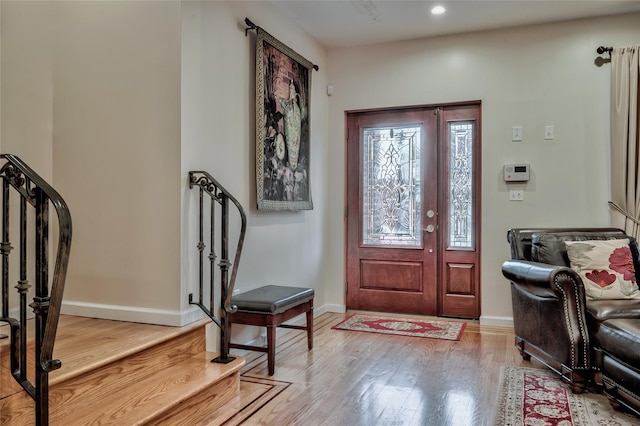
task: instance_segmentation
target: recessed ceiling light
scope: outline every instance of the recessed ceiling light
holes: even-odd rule
[[[431,13],[435,15],[440,15],[445,13],[446,9],[442,6],[438,6],[440,5],[436,6],[431,9]]]

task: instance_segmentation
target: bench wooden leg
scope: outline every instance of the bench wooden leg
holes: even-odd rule
[[[275,357],[276,335],[276,326],[266,326],[267,334],[267,346],[268,368],[268,374],[273,375],[275,371]]]
[[[312,349],[313,347],[313,308],[310,309],[310,310],[306,312],[306,325],[307,335],[308,345],[308,349]]]

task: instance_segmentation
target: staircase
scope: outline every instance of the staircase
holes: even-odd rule
[[[246,229],[246,215],[237,200],[205,171],[189,172],[189,185],[199,192],[199,280],[197,294],[189,293],[189,302],[200,307],[209,319],[183,327],[171,327],[60,315],[71,240],[71,218],[66,203],[52,187],[16,156],[1,154],[0,173],[2,188],[2,219],[0,249],[2,264],[0,330],[0,425],[149,425],[216,425],[234,416],[240,403],[240,369],[245,363],[243,358],[229,355],[230,324],[226,316],[237,309],[230,304]],[[18,277],[16,304],[9,296],[9,257],[13,249],[10,230],[17,227]],[[230,203],[237,207],[240,232],[235,251],[234,263],[230,261],[229,232]],[[58,217],[56,254],[52,277],[49,276],[50,205]],[[205,330],[211,319],[220,329],[220,353],[206,353]],[[20,218],[15,226],[11,224],[11,193],[18,202]],[[205,263],[205,228],[209,231],[210,250]],[[204,205],[209,202],[210,224],[205,226]],[[28,272],[29,257],[34,257],[34,279]],[[35,239],[35,255],[28,255],[28,244]],[[209,300],[205,302],[205,277],[208,277]],[[9,315],[17,303],[19,309],[17,317]],[[27,307],[32,307],[34,318],[29,320]],[[31,287],[35,289],[33,300],[29,305]],[[217,258],[220,271],[216,275],[214,268]],[[220,282],[218,292],[214,283],[217,276]],[[30,223],[35,223],[34,231],[28,232]],[[220,233],[217,239],[216,224]]]
[[[209,320],[199,322],[183,327],[172,327],[69,316],[62,315],[60,321],[54,356],[65,361],[62,368],[50,373],[49,394],[50,425],[68,426],[96,424],[107,425],[210,425],[222,424],[238,412],[233,403],[239,398],[240,382],[240,369],[246,361],[240,357],[227,364],[210,362],[219,354],[205,351],[205,328]],[[0,399],[0,425],[34,425],[34,402],[8,374],[7,368],[2,368]],[[8,344],[0,340],[0,363],[7,362]]]

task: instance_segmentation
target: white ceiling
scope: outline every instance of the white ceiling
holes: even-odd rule
[[[371,44],[516,26],[640,11],[640,1],[596,0],[500,0],[360,0],[271,0],[279,9],[325,47],[331,48]],[[445,6],[448,12],[439,16],[431,15],[430,9],[437,4]],[[259,17],[255,17],[255,22],[259,26]]]

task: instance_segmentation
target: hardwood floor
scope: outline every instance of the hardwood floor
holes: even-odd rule
[[[542,367],[522,360],[514,345],[514,334],[511,328],[481,327],[476,321],[469,321],[460,342],[339,330],[330,328],[349,315],[328,313],[315,318],[314,349],[308,352],[305,331],[290,330],[278,335],[275,374],[268,377],[266,353],[237,351],[240,371],[239,394],[228,392],[226,386],[187,400],[188,388],[203,376],[202,369],[220,366],[209,362],[216,354],[204,352],[204,336],[191,339],[205,323],[179,328],[63,316],[55,354],[63,361],[63,368],[51,374],[51,384],[57,384],[50,397],[52,425],[79,426],[94,424],[126,426],[136,424],[193,426],[278,425],[330,426],[425,425],[443,426],[491,425],[496,411],[496,400],[501,368],[505,365]],[[8,374],[7,340],[0,343],[0,424],[23,426],[33,422],[33,405]],[[159,399],[144,396],[150,392],[159,392],[171,382],[171,390],[161,397],[180,400],[181,409],[161,414],[150,422],[114,421],[117,414]],[[193,360],[194,368],[184,363],[170,369],[163,365],[170,359],[182,362]],[[107,391],[129,376],[133,380],[119,391]],[[77,397],[79,406],[62,403],[61,397]],[[160,341],[168,350],[154,349]],[[129,353],[126,363],[115,361]],[[146,376],[144,380],[135,377],[134,371]],[[21,409],[15,412],[14,396]],[[191,356],[192,347],[202,347]],[[74,379],[77,371],[87,374]],[[139,418],[141,409],[135,408],[135,413]],[[97,419],[82,421],[92,415]],[[214,405],[216,398],[224,403]],[[140,387],[147,392],[134,392]],[[145,352],[133,352],[141,347]],[[238,389],[237,380],[232,387]]]
[[[269,397],[247,397],[243,402],[235,401],[241,411],[225,425],[310,425],[314,426],[359,425],[491,425],[496,411],[496,398],[502,365],[537,367],[542,365],[523,361],[514,346],[514,334],[511,328],[482,327],[475,321],[468,321],[463,337],[457,342],[422,338],[386,335],[330,329],[347,314],[325,314],[315,319],[314,347],[312,351],[307,351],[304,332],[292,331],[278,339],[275,375],[267,376],[266,356],[258,353],[242,353],[247,362],[241,371],[241,399],[253,391],[257,383],[267,387],[272,384]]]

